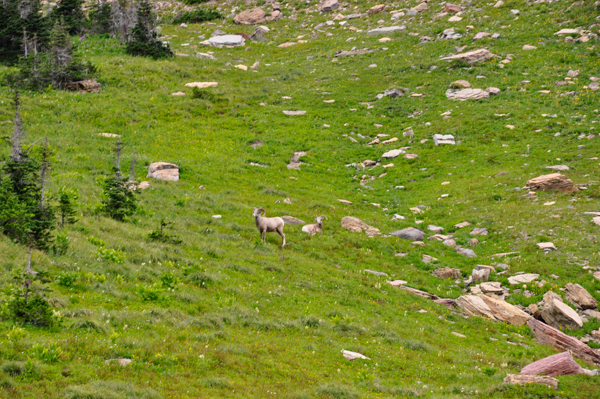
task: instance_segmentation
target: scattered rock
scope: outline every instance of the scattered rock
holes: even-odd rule
[[[377,276],[384,276],[388,277],[389,275],[387,273],[383,272],[374,271],[369,269],[365,269],[364,272],[367,273],[373,274]]]
[[[446,97],[451,100],[459,100],[461,101],[472,100],[489,99],[490,93],[486,91],[481,89],[476,89],[468,88],[466,89],[455,90],[449,89],[446,92]]]
[[[529,283],[539,278],[539,274],[533,274],[529,273],[527,274],[523,274],[509,277],[508,280],[511,285],[524,284]]]
[[[322,3],[320,11],[326,13],[331,12],[338,9],[339,5],[339,4],[338,0],[326,0]]]
[[[215,36],[208,39],[208,43],[212,46],[216,47],[231,46],[242,46],[245,44],[245,40],[243,36],[239,35],[224,35],[220,36]]]
[[[70,82],[65,85],[65,89],[71,91],[76,91],[80,93],[97,93],[101,91],[101,85],[96,80],[92,79],[78,81],[74,82]]]
[[[109,359],[105,360],[105,364],[109,365],[111,363],[115,362],[124,367],[125,366],[126,366],[133,362],[132,361],[131,359],[123,358],[118,358],[114,359]]]
[[[387,5],[382,4],[371,7],[367,12],[367,15],[370,15],[377,14],[385,10],[386,6]]]
[[[146,181],[143,181],[139,183],[137,187],[138,190],[143,190],[147,189],[151,187],[151,185],[150,183]]]
[[[473,239],[470,239],[469,244],[472,247],[474,247],[478,245],[479,244],[479,240],[475,238],[471,238]]]
[[[407,282],[403,280],[396,280],[392,281],[387,281],[387,283],[393,286],[399,286],[407,284]]]
[[[487,229],[488,228],[483,227],[481,228],[474,228],[470,233],[470,235],[488,235],[489,233]]]
[[[283,219],[285,224],[293,225],[300,224],[304,224],[306,223],[302,220],[292,216],[286,215],[285,216],[281,216],[281,219]]]
[[[354,352],[346,350],[342,350],[341,352],[346,359],[350,360],[361,359],[365,360],[369,360],[371,359],[357,352]],[[335,1],[337,5],[337,0],[335,0]]]
[[[521,48],[524,50],[534,50],[538,48],[535,46],[529,45],[525,45]]]
[[[291,116],[297,116],[306,114],[307,111],[301,110],[297,110],[293,111],[289,110],[283,110],[285,111],[281,111],[286,115]]]
[[[555,35],[561,36],[564,35],[571,35],[580,34],[580,31],[577,29],[570,29],[566,28],[568,29],[561,29],[560,31],[556,32],[555,31]]]
[[[213,87],[217,87],[218,86],[218,82],[193,82],[185,84],[186,87],[195,87],[201,89]]]
[[[434,145],[438,146],[439,145],[456,145],[454,136],[449,134],[445,135],[439,134],[434,134],[433,139]]]
[[[334,54],[334,57],[340,58],[357,55],[361,55],[371,53],[378,51],[380,50],[378,49],[371,49],[366,48],[362,49],[359,49],[347,51],[339,50]]]
[[[479,49],[464,53],[456,54],[449,57],[440,58],[443,60],[461,60],[465,61],[470,64],[487,61],[497,56],[493,54],[487,49]]]
[[[598,305],[598,301],[594,297],[590,295],[588,291],[580,285],[576,284],[569,283],[565,286],[566,298],[576,305],[579,309],[597,309]]]
[[[557,391],[559,382],[556,378],[540,376],[526,375],[507,374],[503,381],[504,383],[511,384],[525,385],[530,384],[539,384],[546,385],[553,388]]]
[[[471,224],[470,222],[466,221],[459,223],[453,226],[454,227],[458,229],[470,226]]]
[[[179,168],[176,164],[161,162],[151,163],[149,167],[147,178],[154,178],[159,180],[172,181],[179,181]]]
[[[451,88],[449,89],[457,89],[470,88],[472,87],[470,83],[468,81],[464,80],[459,80],[452,82],[449,87]]]
[[[354,204],[350,201],[342,199],[338,199],[337,201],[343,204],[348,205],[352,205]]]
[[[433,275],[439,278],[444,279],[453,279],[453,280],[462,278],[462,272],[458,269],[446,267],[442,268],[439,268],[433,271]]]
[[[298,151],[293,154],[293,155],[290,160],[290,162],[287,166],[288,169],[293,169],[300,170],[300,165],[305,164],[305,163],[299,160],[302,157],[307,155],[308,154],[304,151]]]
[[[257,7],[257,8],[246,10],[235,16],[233,20],[237,24],[249,25],[253,25],[263,23],[266,21],[266,13],[261,9]],[[337,4],[337,0],[331,0],[329,1],[335,1]]]
[[[187,93],[183,92],[175,92],[170,94],[173,96],[183,96]]]
[[[543,175],[527,181],[525,188],[529,190],[538,191],[552,191],[575,192],[579,191],[572,181],[565,176],[561,174],[557,173],[552,173],[554,174]]]
[[[402,154],[405,154],[405,151],[401,149],[394,149],[396,150],[391,150],[387,152],[382,155],[382,158],[389,159],[395,158]]]
[[[465,248],[457,248],[456,251],[458,254],[471,258],[476,258],[477,256],[473,250]]]
[[[388,34],[405,30],[407,28],[406,27],[402,25],[403,26],[393,26],[374,29],[367,32],[368,35],[375,35]]]
[[[545,169],[551,169],[557,171],[568,171],[569,169],[570,168],[566,165],[556,165],[554,166],[546,166]]]
[[[489,280],[491,270],[489,269],[474,269],[473,268],[471,278],[472,276],[472,281],[475,283],[481,282],[485,282]]]
[[[463,11],[461,6],[448,3],[446,3],[443,12],[446,13],[455,13]]]
[[[424,239],[424,232],[418,229],[411,227],[407,227],[407,228],[400,230],[394,231],[389,234],[400,238],[409,240],[414,241],[423,241]]]
[[[437,226],[433,225],[429,225],[428,228],[428,230],[433,232],[437,234],[442,232],[443,230],[444,232],[444,228],[442,227]]]
[[[354,217],[347,216],[342,218],[341,223],[341,227],[352,232],[365,232],[368,236],[381,235],[379,229],[373,227],[368,225],[361,220]]]
[[[541,313],[541,315],[544,321],[551,326],[558,329],[564,328],[575,329],[581,328],[583,326],[583,322],[577,312],[567,305],[562,302],[560,296],[549,290],[544,296],[544,307]]]
[[[118,134],[108,133],[100,133],[97,135],[101,137],[112,138],[118,138],[122,136]]]
[[[486,295],[468,295],[459,297],[456,301],[457,306],[468,314],[475,316],[481,316],[489,318],[494,321],[498,320],[507,322],[513,325],[525,325],[531,317],[520,309],[502,300]]]
[[[569,351],[565,351],[565,352],[546,357],[530,364],[521,369],[520,374],[523,375],[541,375],[550,377],[554,377],[564,375],[587,374],[585,370],[575,361]]]
[[[543,242],[541,243],[537,243],[538,248],[544,250],[545,252],[547,251],[558,250],[552,242]]]

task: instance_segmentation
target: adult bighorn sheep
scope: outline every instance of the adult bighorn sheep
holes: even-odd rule
[[[283,234],[284,220],[279,217],[268,218],[264,216],[260,216],[262,212],[266,216],[266,212],[264,208],[255,208],[252,215],[255,219],[256,225],[261,235],[261,239],[266,243],[266,233],[275,231],[283,238],[282,249],[286,243],[284,232]]]
[[[302,231],[307,233],[311,235],[314,235],[318,233],[321,233],[323,229],[323,225],[322,224],[323,219],[327,219],[327,217],[323,215],[316,217],[315,220],[318,224],[312,224],[306,225],[302,227]]]

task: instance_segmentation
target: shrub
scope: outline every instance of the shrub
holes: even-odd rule
[[[161,399],[161,395],[149,388],[141,389],[129,383],[118,381],[97,381],[82,385],[68,387],[64,392],[63,399],[119,399],[123,398],[132,399]]]
[[[62,349],[55,343],[48,343],[47,345],[43,345],[37,344],[33,345],[27,352],[33,358],[37,359],[46,363],[54,363],[58,362],[59,358],[63,353]]]
[[[159,301],[162,297],[163,291],[162,284],[156,283],[152,285],[146,285],[138,287],[138,292],[144,301]]]
[[[96,257],[100,259],[107,260],[116,263],[122,263],[128,258],[121,251],[109,248],[99,247],[96,252]]]
[[[208,377],[210,378],[206,378],[202,381],[202,385],[209,388],[231,388],[232,386],[231,382],[228,380],[223,378],[217,377]]]
[[[114,175],[106,179],[103,184],[103,197],[101,209],[103,213],[112,218],[119,221],[125,221],[130,216],[134,214],[137,209],[137,191],[130,189],[127,179],[116,172]]]
[[[29,298],[21,297],[15,297],[9,304],[9,309],[12,319],[17,322],[30,325],[45,327],[53,325],[53,314],[48,301],[38,294],[32,294]]]
[[[23,363],[21,362],[9,361],[11,362],[7,362],[2,365],[2,371],[7,374],[13,376],[20,375],[24,373],[25,369]]]
[[[211,276],[205,273],[201,272],[198,272],[194,273],[190,273],[187,277],[187,281],[200,287],[205,288],[209,285],[215,282],[214,278]]]
[[[185,12],[175,18],[173,21],[174,24],[189,23],[200,23],[225,18],[218,11],[205,9],[200,9],[193,11]]]
[[[56,255],[60,256],[66,254],[67,251],[69,247],[69,241],[68,236],[67,234],[63,232],[64,233],[57,233],[56,238],[55,236],[55,241],[52,245],[52,252]]]
[[[66,272],[58,276],[58,283],[60,286],[67,287],[72,287],[77,280],[79,275],[75,272]]]

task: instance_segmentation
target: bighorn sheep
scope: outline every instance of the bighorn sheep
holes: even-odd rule
[[[266,243],[266,233],[275,231],[283,238],[282,249],[286,243],[284,232],[283,234],[284,220],[279,217],[268,218],[260,215],[261,213],[266,214],[265,208],[255,208],[252,215],[255,219],[256,225],[261,235],[261,239]]]
[[[320,216],[316,217],[315,220],[318,224],[311,224],[303,226],[302,231],[307,233],[311,235],[314,235],[318,233],[322,233],[323,227],[322,223],[323,219],[327,219],[327,217],[323,215]]]

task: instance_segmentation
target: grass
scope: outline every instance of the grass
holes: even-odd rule
[[[597,139],[579,138],[595,132],[598,119],[597,93],[584,88],[590,76],[599,76],[596,43],[567,43],[553,34],[559,27],[591,26],[597,13],[590,3],[567,11],[560,3],[527,5],[522,1],[509,1],[498,9],[484,3],[469,7],[464,20],[453,24],[443,18],[430,22],[443,7],[434,0],[428,12],[399,21],[408,28],[383,44],[363,32],[390,20],[387,13],[349,21],[362,32],[327,26],[333,37],[309,29],[333,15],[305,14],[306,3],[289,3],[300,10],[297,21],[288,18],[269,24],[266,43],[249,43],[240,49],[191,48],[216,29],[251,34],[254,27],[233,25],[231,19],[182,27],[164,24],[162,31],[177,53],[190,55],[162,61],[127,56],[117,41],[92,36],[78,44],[83,56],[98,66],[102,92],[93,95],[53,91],[23,94],[23,111],[28,143],[48,135],[55,157],[48,190],[53,193],[66,186],[79,192],[78,222],[59,231],[68,236],[69,248],[63,255],[33,251],[32,268],[48,274],[47,291],[63,321],[48,330],[22,326],[25,332],[16,345],[8,337],[12,322],[0,320],[0,357],[4,359],[0,379],[0,397],[110,398],[281,397],[311,398],[398,397],[588,398],[599,394],[595,379],[587,376],[562,376],[558,393],[544,387],[505,387],[502,378],[555,351],[537,344],[528,329],[455,315],[447,309],[386,285],[387,279],[362,272],[373,269],[440,296],[455,298],[464,294],[460,285],[431,276],[432,267],[456,267],[467,277],[475,265],[499,263],[491,254],[518,251],[519,255],[500,260],[509,265],[507,275],[494,277],[508,287],[506,277],[520,271],[540,273],[544,288],[528,285],[532,298],[514,292],[509,300],[525,306],[551,288],[556,292],[568,282],[579,283],[600,300],[600,283],[589,272],[598,265],[598,229],[583,212],[599,210]],[[152,187],[141,194],[141,210],[126,224],[96,214],[101,191],[98,181],[112,170],[114,139],[98,136],[103,132],[120,134],[125,145],[123,165],[137,152],[136,175],[142,180],[151,161],[173,162],[180,166],[179,182],[151,181]],[[470,228],[456,230],[451,226],[465,220],[490,231],[474,249],[479,258],[469,259],[433,240],[418,248],[394,237],[371,237],[339,228],[343,216],[355,216],[386,233],[406,227],[442,226],[461,245],[468,247]],[[306,237],[298,225],[285,226],[288,247],[281,251],[279,236],[270,234],[263,245],[251,217],[253,207],[265,207],[268,216],[291,215],[311,223],[316,215],[327,214],[322,236]],[[548,172],[543,166],[568,164],[568,177],[589,187],[575,194],[542,192],[530,199],[522,188],[528,179]],[[0,285],[7,290],[27,260],[27,249],[0,236]],[[463,78],[478,88],[499,87],[502,93],[482,102],[450,102],[444,95],[450,83]],[[470,67],[438,60],[463,44],[470,50],[486,46],[500,58]],[[394,167],[358,170],[344,165],[379,158],[385,151],[406,146],[416,159],[393,158]],[[3,86],[0,90],[0,135],[9,136],[12,130],[11,92]],[[454,25],[464,38],[418,45],[420,35],[433,36]],[[183,242],[177,244],[147,239],[164,218],[170,221],[168,232]],[[374,99],[387,88],[405,88],[427,96]],[[332,61],[334,52],[354,48],[380,48],[378,52]],[[434,147],[432,135],[453,133],[460,145]],[[501,38],[472,43],[472,34],[485,30],[501,33]],[[196,81],[217,81],[220,86],[195,92],[184,84]],[[395,144],[367,146],[380,132],[400,139]],[[372,360],[348,362],[339,352],[344,349],[361,352]],[[299,171],[286,168],[295,151],[307,151]],[[571,69],[581,70],[573,85],[554,86]],[[559,250],[545,255],[534,244],[552,240]],[[276,47],[301,35],[309,42],[286,48]],[[103,361],[122,357],[134,360],[126,368]],[[24,367],[30,357],[40,369],[35,379]],[[257,73],[232,67],[259,61]],[[196,59],[195,52],[211,50],[216,60]],[[307,110],[303,116],[285,116],[282,110]],[[433,265],[421,263],[423,253],[439,259]],[[498,61],[510,53],[514,59],[500,69]],[[537,51],[521,51],[522,44],[537,45]],[[426,208],[417,216],[409,210],[419,204]],[[374,4],[354,3],[362,13]],[[405,215],[405,220],[391,221],[393,214]],[[414,138],[401,135],[412,126]],[[339,198],[353,201],[353,206],[338,203]],[[363,176],[376,178],[361,187]],[[520,9],[519,20],[509,10]]]

